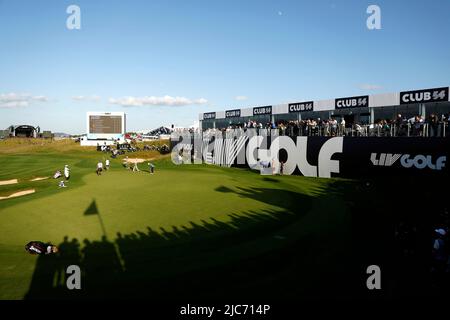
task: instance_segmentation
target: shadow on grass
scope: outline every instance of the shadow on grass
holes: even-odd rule
[[[84,215],[94,215],[99,214],[99,211],[96,202],[95,198],[84,212]]]
[[[273,178],[265,177],[264,176],[263,181],[270,182],[278,183],[280,181],[278,180]]]
[[[100,241],[84,239],[82,247],[79,240],[66,237],[60,245],[60,254],[52,256],[39,256],[26,299],[52,298],[57,299],[114,298],[150,298],[155,300],[190,301],[197,299],[212,301],[223,299],[244,299],[254,301],[265,299],[287,300],[325,298],[364,298],[373,299],[403,295],[411,286],[404,287],[403,278],[398,276],[398,266],[406,260],[398,261],[394,244],[393,229],[398,215],[390,207],[396,199],[388,198],[385,204],[374,203],[373,197],[381,195],[375,181],[368,188],[364,182],[339,181],[328,185],[328,190],[315,198],[287,190],[264,188],[217,188],[217,192],[235,192],[239,195],[269,204],[278,208],[256,212],[250,209],[242,213],[230,213],[228,223],[213,218],[157,230],[148,227],[143,231],[127,234],[117,233],[115,241],[109,241],[104,236]],[[382,267],[385,290],[381,293],[368,292],[365,285],[367,277],[366,268],[373,263]],[[65,269],[72,264],[79,265],[82,271],[82,290],[68,290],[65,285]],[[414,292],[427,286],[419,282],[426,276],[419,267],[416,276],[420,285]],[[424,252],[419,252],[413,261],[422,261]]]

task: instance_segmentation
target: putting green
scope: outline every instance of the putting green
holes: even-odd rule
[[[96,212],[101,216],[108,236],[115,236],[116,232],[129,233],[140,230],[144,231],[147,226],[158,229],[185,226],[191,221],[200,224],[202,219],[215,218],[228,223],[231,212],[237,214],[250,209],[261,212],[265,209],[279,211],[284,209],[255,199],[245,197],[246,189],[271,185],[255,174],[241,173],[236,181],[237,174],[225,175],[222,170],[206,169],[201,170],[165,169],[157,170],[156,174],[151,175],[147,172],[134,173],[120,168],[105,172],[100,177],[93,173],[88,174],[82,178],[83,185],[72,189],[71,181],[65,184],[69,187],[58,189],[56,181],[53,194],[20,203],[20,199],[16,199],[17,204],[3,209],[1,213],[0,244],[21,245],[32,239],[40,239],[47,241],[58,242],[66,235],[83,239],[100,239],[103,234]],[[227,191],[220,192],[221,188]],[[72,171],[72,176],[77,174]]]
[[[346,222],[343,201],[331,195],[325,196],[331,180],[296,177],[264,177],[248,170],[201,165],[174,166],[167,158],[155,161],[156,171],[154,175],[149,174],[146,164],[140,164],[141,172],[134,173],[121,167],[121,158],[111,161],[112,169],[98,177],[93,171],[102,154],[94,152],[81,154],[67,152],[24,155],[5,155],[0,158],[1,180],[20,179],[17,185],[0,186],[0,194],[7,195],[19,190],[33,187],[37,191],[33,194],[0,202],[0,299],[15,299],[59,296],[55,293],[63,287],[63,283],[55,284],[53,280],[47,280],[46,273],[62,264],[81,263],[89,274],[90,291],[83,291],[86,297],[105,296],[112,292],[107,284],[111,279],[98,280],[112,272],[123,290],[131,284],[155,283],[163,279],[177,281],[180,272],[200,272],[205,275],[214,270],[232,267],[240,261],[266,254],[295,241],[303,234],[298,228],[300,218],[304,227],[325,233],[323,240],[334,233],[328,230]],[[59,262],[50,263],[52,258],[29,256],[22,247],[30,240],[49,241],[62,247]],[[52,176],[55,169],[62,168],[65,163],[71,167],[71,178],[67,183],[67,188],[58,188],[59,179],[30,181],[33,177]],[[112,247],[116,247],[117,257],[125,267],[125,272],[104,256]],[[73,254],[81,257],[75,261],[65,256],[70,239],[78,245]],[[95,256],[103,257],[92,266],[85,253],[95,250]],[[142,287],[126,294],[145,296]],[[343,208],[337,216],[329,205],[333,201],[333,208]],[[319,226],[324,222],[332,222],[334,226]],[[183,294],[182,288],[175,285],[177,293]]]

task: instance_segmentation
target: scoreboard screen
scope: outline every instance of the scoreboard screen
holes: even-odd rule
[[[89,115],[89,133],[94,134],[118,134],[122,133],[122,116],[106,115]]]

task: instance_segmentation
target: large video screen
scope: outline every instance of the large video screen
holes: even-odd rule
[[[90,115],[89,118],[89,133],[93,134],[97,133],[98,134],[118,134],[122,133],[122,116],[102,115]]]

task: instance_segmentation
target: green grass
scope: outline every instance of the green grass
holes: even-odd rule
[[[294,247],[300,243],[304,250],[302,254],[305,259],[312,253],[305,245],[320,240],[315,246],[325,248],[316,259],[336,264],[348,239],[349,214],[342,199],[333,191],[332,180],[315,179],[296,177],[264,177],[248,170],[201,165],[174,166],[168,157],[155,161],[157,173],[150,175],[145,164],[140,165],[142,171],[137,174],[122,168],[120,159],[112,160],[112,169],[101,176],[95,174],[95,164],[104,155],[95,151],[68,150],[60,153],[49,146],[45,151],[20,154],[7,153],[0,156],[0,180],[19,178],[19,184],[0,187],[0,194],[4,195],[34,187],[36,194],[0,201],[0,299],[61,297],[147,297],[221,296],[231,292],[237,294],[262,294],[264,286],[278,287],[281,280],[287,288],[300,281],[311,283],[306,272],[293,281],[297,256]],[[30,240],[50,241],[61,246],[61,254],[54,256],[35,257],[26,253],[22,247]],[[64,285],[64,270],[70,263],[82,266],[84,289],[79,292],[69,292]],[[70,165],[72,176],[65,189],[59,189],[54,179],[32,182],[28,180],[38,176],[52,176],[56,169],[62,169],[65,163]],[[312,260],[301,261],[304,268],[318,268]],[[304,293],[310,286],[292,288],[299,294]],[[250,270],[261,276],[251,278],[247,274]],[[296,294],[286,291],[276,294],[290,296]],[[288,257],[287,263],[280,261],[281,255]]]

